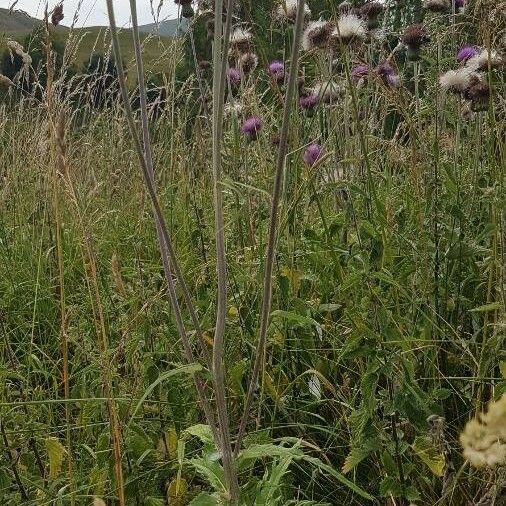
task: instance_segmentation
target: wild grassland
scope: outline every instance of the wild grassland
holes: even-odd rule
[[[318,95],[318,82],[325,82],[314,108],[300,108],[296,98],[290,113],[273,264],[273,293],[259,377],[240,450],[233,463],[243,505],[499,505],[505,502],[505,435],[499,428],[488,441],[495,454],[477,469],[464,459],[458,437],[468,421],[506,392],[505,316],[505,130],[504,75],[499,67],[480,70],[480,79],[493,89],[480,111],[470,112],[463,96],[442,91],[438,78],[447,70],[464,67],[455,61],[455,51],[468,41],[492,49],[500,41],[492,23],[472,41],[463,28],[481,21],[468,14],[426,14],[425,24],[431,39],[423,45],[421,60],[389,59],[396,71],[378,67],[391,53],[375,38],[361,46],[302,51],[298,75],[306,75],[300,98]],[[221,175],[216,180],[216,144],[209,102],[199,98],[214,86],[209,74],[178,83],[174,70],[182,56],[169,52],[165,108],[150,117],[149,126],[158,201],[196,312],[201,340],[171,261],[169,270],[195,361],[186,364],[159,250],[160,224],[156,224],[122,101],[119,95],[110,107],[73,110],[62,82],[55,82],[41,98],[11,90],[0,107],[0,322],[2,363],[0,496],[7,505],[200,505],[231,504],[230,484],[222,466],[223,433],[208,426],[192,379],[201,378],[205,396],[215,413],[216,372],[207,361],[216,343],[217,284],[226,279],[224,351],[225,388],[232,447],[236,440],[257,352],[270,215],[293,32],[291,23],[276,25],[288,42],[275,55],[286,62],[283,79],[267,75],[264,62],[252,73],[241,72],[237,87],[229,75],[221,141]],[[227,275],[217,281],[214,185],[222,197]],[[250,117],[261,118],[261,127],[243,124]],[[506,416],[497,403],[494,421]],[[134,112],[139,132],[143,114]],[[221,105],[215,94],[213,113]],[[358,62],[370,65],[359,73]]]

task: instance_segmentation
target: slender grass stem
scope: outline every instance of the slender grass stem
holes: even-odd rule
[[[290,119],[298,76],[300,46],[303,30],[305,0],[298,0],[288,84],[284,106],[283,116],[277,160],[275,177],[273,187],[269,223],[264,275],[262,303],[259,335],[251,377],[240,423],[234,451],[236,455],[239,453],[250,414],[259,376],[264,360],[270,311],[272,302],[273,274],[277,236],[278,217],[287,149]]]

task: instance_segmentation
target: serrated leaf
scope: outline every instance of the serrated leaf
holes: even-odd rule
[[[443,476],[446,462],[444,455],[432,442],[431,438],[425,436],[421,436],[414,439],[413,450],[418,457],[427,465],[434,475],[441,477]]]
[[[379,490],[382,497],[386,497],[389,496],[398,497],[402,496],[402,489],[401,485],[396,478],[390,476],[385,478],[384,478],[380,484]]]
[[[372,453],[380,449],[381,445],[379,438],[375,438],[366,440],[359,446],[353,446],[348,455],[342,468],[342,472],[345,474],[355,468],[355,467]]]
[[[49,478],[53,480],[57,478],[60,473],[66,451],[65,447],[62,444],[57,438],[47,438],[45,441],[46,452],[47,452],[49,463]]]
[[[205,444],[214,444],[213,436],[211,430],[209,426],[204,424],[196,424],[184,430],[185,435],[190,435],[196,437]]]

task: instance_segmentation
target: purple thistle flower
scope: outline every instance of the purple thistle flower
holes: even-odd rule
[[[390,87],[395,87],[399,86],[400,82],[400,77],[396,73],[394,69],[388,62],[384,62],[376,68],[376,72],[383,82],[386,85]]]
[[[285,70],[285,66],[283,62],[277,60],[272,62],[268,65],[267,71],[270,76],[277,76],[275,77],[283,76],[284,78]]]
[[[381,64],[376,68],[376,72],[382,77],[386,77],[386,76],[395,74],[395,70],[393,68],[388,62],[385,62]]]
[[[466,45],[459,49],[456,56],[457,61],[461,63],[465,62],[478,54],[478,49],[474,46],[470,45]]]
[[[356,82],[363,78],[367,76],[369,72],[369,66],[366,64],[360,64],[355,66],[354,66],[351,71],[351,76],[352,80]]]
[[[307,148],[304,153],[302,158],[304,162],[307,166],[312,167],[323,155],[324,150],[320,145],[316,143],[311,143]]]
[[[253,140],[257,138],[258,134],[262,128],[263,124],[261,118],[254,116],[245,120],[240,129],[241,133],[245,135],[248,139]]]
[[[240,84],[241,80],[241,75],[239,71],[235,68],[229,68],[227,72],[227,76],[228,80],[231,85],[236,85]]]
[[[309,95],[301,97],[299,103],[301,108],[305,110],[311,110],[316,107],[319,101],[319,96],[316,94],[309,94]]]

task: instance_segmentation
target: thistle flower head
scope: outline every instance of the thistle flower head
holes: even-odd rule
[[[475,112],[482,111],[486,111],[488,108],[491,91],[489,85],[476,76],[472,77],[469,87],[465,90],[464,95],[465,98],[470,101],[471,105],[471,110]]]
[[[451,9],[451,5],[450,0],[424,0],[423,5],[426,10],[437,13],[447,12]]]
[[[383,4],[379,2],[373,1],[369,1],[362,6],[359,11],[360,17],[367,21],[367,26],[369,30],[373,30],[379,27],[379,15],[383,12],[384,8]]]
[[[302,48],[306,51],[317,48],[323,48],[327,46],[329,42],[329,40],[334,28],[330,22],[320,20],[310,22],[304,32],[302,40]]]
[[[304,162],[308,167],[312,167],[323,155],[323,149],[320,145],[316,143],[311,143],[307,148],[304,153],[302,158]]]
[[[356,82],[365,77],[368,75],[370,70],[368,65],[366,64],[361,64],[354,66],[351,70],[351,76],[352,80]]]
[[[458,50],[456,57],[457,61],[461,63],[466,61],[475,56],[478,54],[478,50],[475,46],[471,45],[465,45]]]
[[[275,60],[268,65],[267,69],[267,73],[271,79],[277,83],[283,82],[285,77],[285,64],[281,61]]]
[[[422,45],[427,44],[430,40],[425,26],[421,24],[414,24],[407,27],[404,32],[400,40],[407,46],[415,49],[419,49]]]
[[[354,14],[346,14],[338,19],[336,27],[332,34],[332,39],[338,44],[348,45],[349,44],[362,41],[365,39],[367,33],[364,21]]]
[[[230,37],[230,46],[231,48],[240,52],[247,52],[250,50],[252,38],[252,34],[250,30],[240,27],[236,27],[233,31]]]
[[[54,26],[58,26],[64,18],[63,6],[63,2],[54,7],[51,17],[51,22]]]
[[[297,0],[281,0],[276,12],[279,19],[285,20],[291,22],[295,22],[297,10]],[[311,12],[307,4],[304,4],[304,10],[305,18],[309,19],[311,15]]]
[[[466,66],[467,67],[462,67],[456,70],[450,70],[440,76],[439,83],[443,91],[455,93],[463,93],[471,84],[473,77],[477,75],[473,69]]]
[[[460,436],[460,441],[463,448],[464,457],[475,467],[483,467],[492,468],[506,463],[506,395],[503,395],[501,399],[490,404],[487,413],[483,413],[476,418],[468,422]]]
[[[311,93],[309,94],[304,96],[300,98],[299,103],[300,107],[304,110],[311,110],[315,108],[318,104],[319,102],[319,97],[317,94]]]
[[[256,139],[258,135],[262,128],[263,124],[262,119],[256,116],[252,116],[245,120],[242,125],[240,129],[241,133],[245,135],[248,139],[252,140]]]
[[[248,74],[254,71],[258,64],[258,57],[255,53],[249,52],[241,55],[238,61],[238,67],[242,70],[243,74]]]
[[[230,84],[234,86],[240,84],[241,80],[241,73],[235,68],[232,67],[228,69],[227,73],[227,77]]]
[[[376,73],[384,84],[389,87],[394,88],[398,87],[400,83],[400,78],[391,65],[387,62],[383,62],[383,63],[377,66],[375,70]]]
[[[484,49],[476,55],[467,60],[466,66],[475,70],[487,70],[489,67],[489,63],[491,68],[495,68],[501,66],[504,62],[503,56],[495,50]]]
[[[465,0],[454,0],[455,11],[458,12],[465,8]]]

